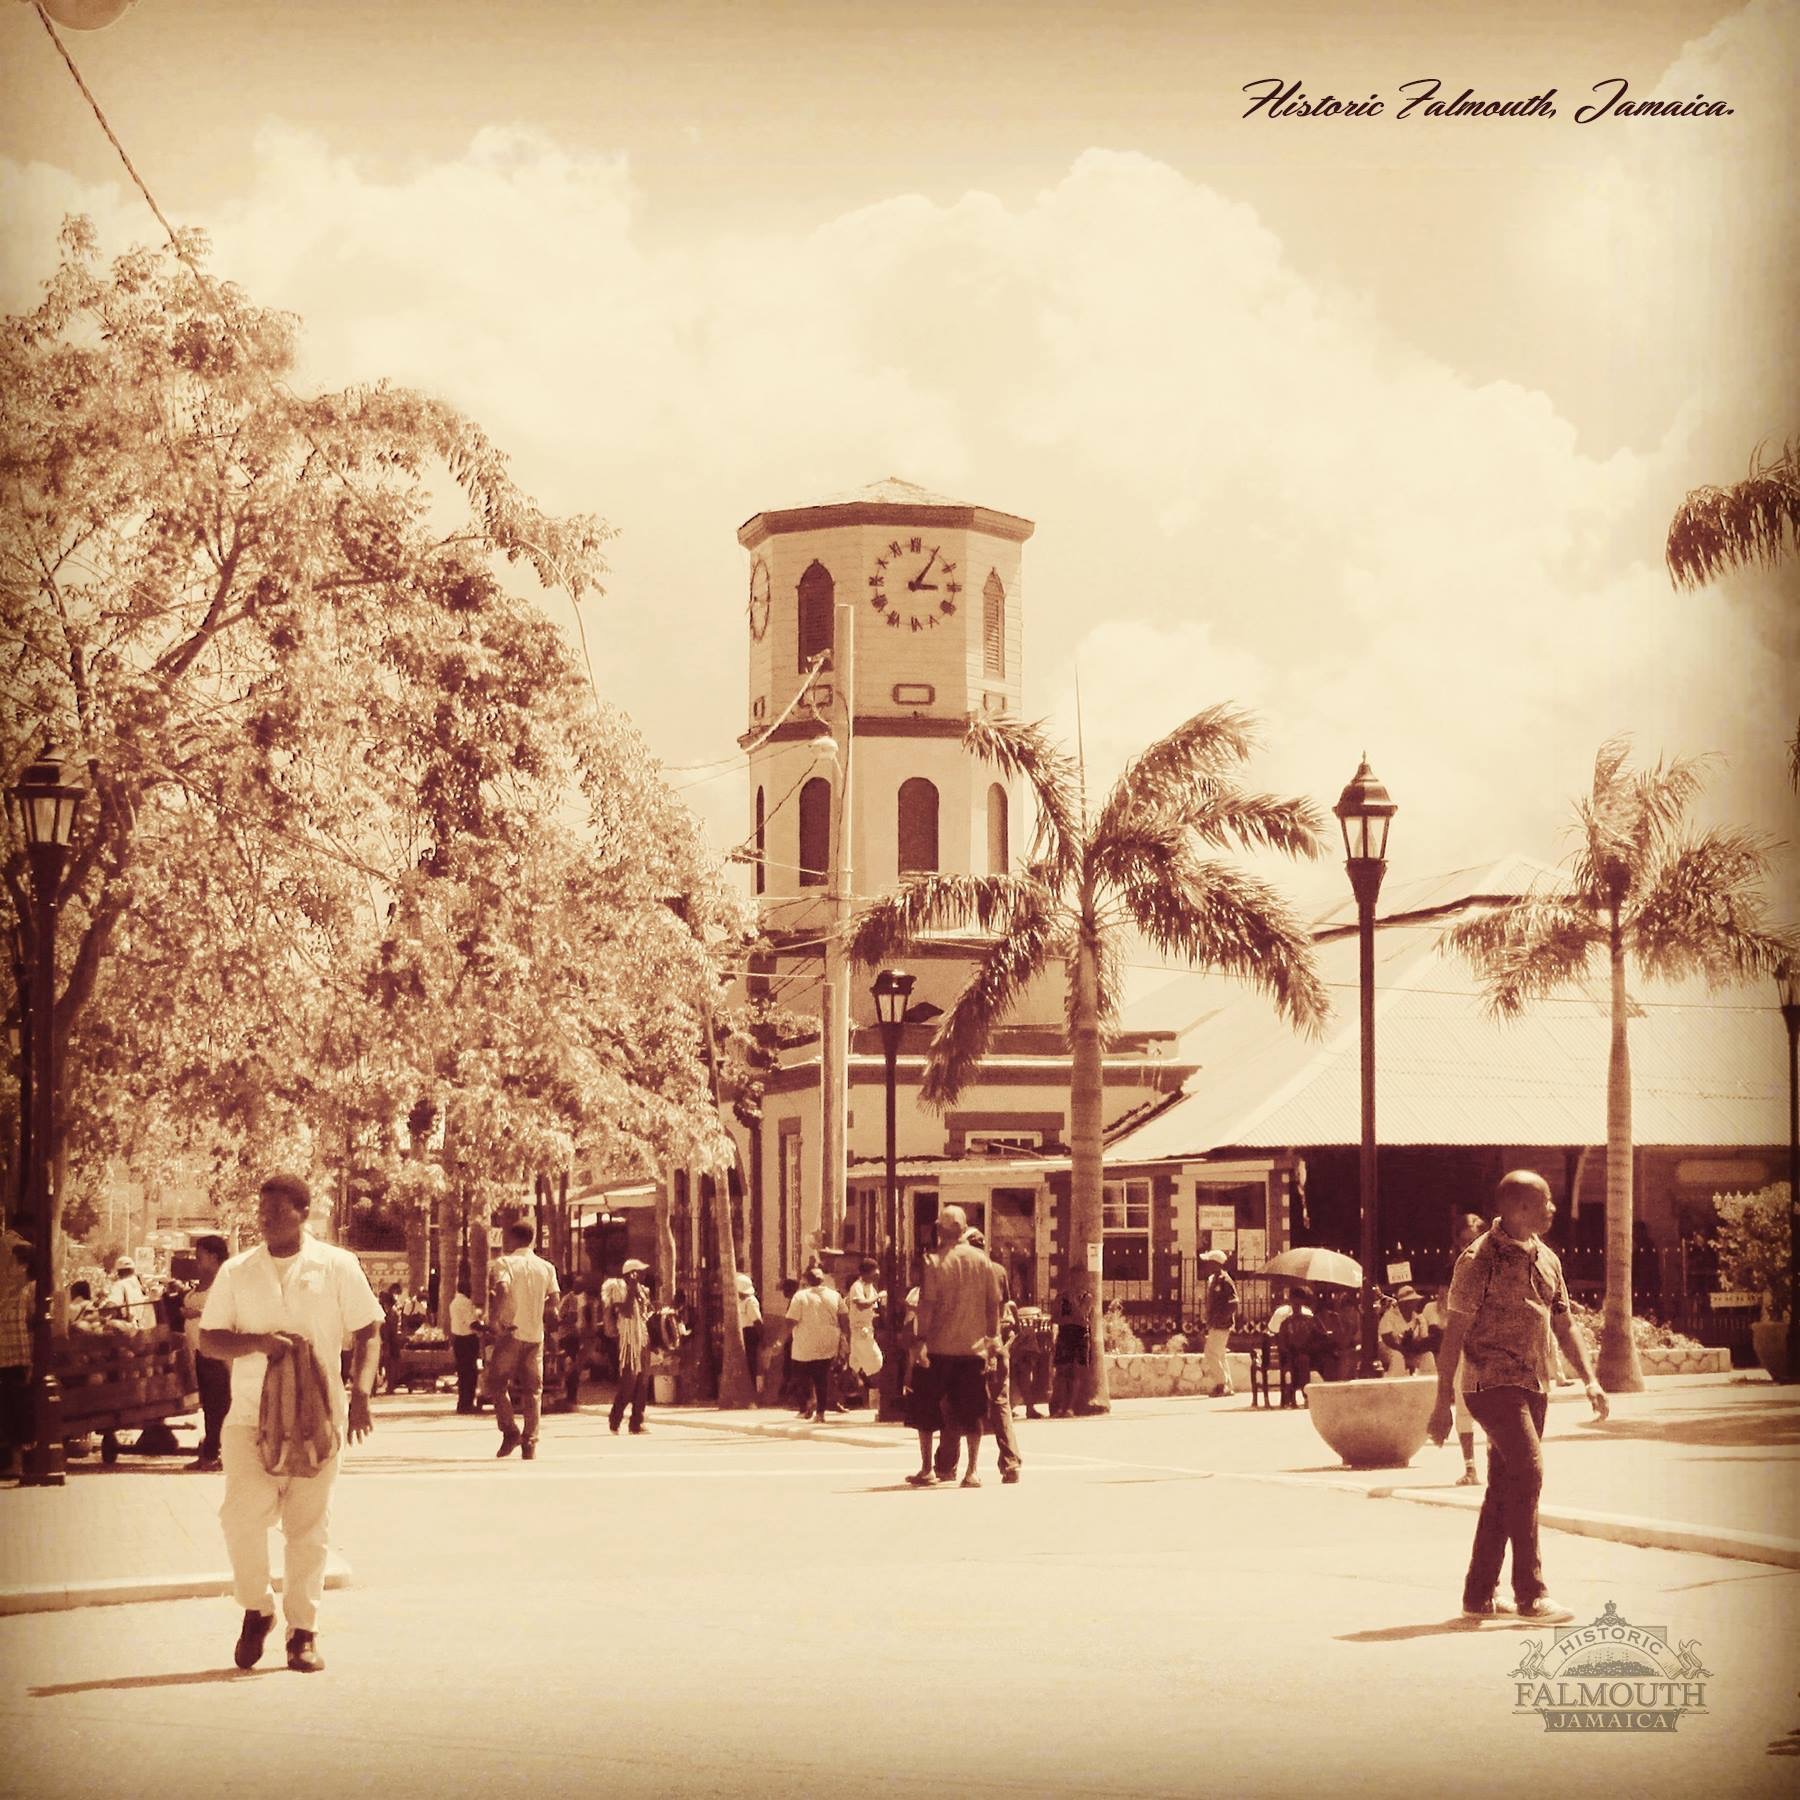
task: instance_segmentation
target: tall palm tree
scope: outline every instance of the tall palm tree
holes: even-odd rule
[[[1310,933],[1269,884],[1205,853],[1234,847],[1316,858],[1324,844],[1321,816],[1310,801],[1242,792],[1230,777],[1252,747],[1252,719],[1221,705],[1199,713],[1134,758],[1090,820],[1079,770],[1037,725],[982,714],[970,718],[963,742],[970,753],[1029,783],[1038,804],[1037,831],[1024,867],[1016,873],[915,875],[860,909],[852,924],[851,954],[870,966],[906,952],[921,933],[972,926],[987,939],[968,980],[938,1025],[929,1050],[922,1097],[929,1106],[947,1106],[971,1079],[992,1033],[1032,980],[1057,963],[1065,971],[1071,1060],[1070,1122],[1071,1182],[1070,1279],[1078,1280],[1083,1246],[1102,1243],[1103,1040],[1118,1016],[1122,941],[1134,929],[1159,950],[1244,978],[1264,990],[1295,1027],[1316,1032],[1329,1008],[1312,960]],[[1087,1410],[1109,1410],[1099,1281],[1089,1284],[1089,1366],[1078,1404]]]
[[[1609,1391],[1639,1391],[1643,1383],[1631,1332],[1633,1224],[1631,1087],[1626,979],[1628,963],[1648,977],[1704,976],[1712,986],[1772,974],[1793,950],[1789,937],[1764,927],[1761,885],[1767,867],[1766,840],[1728,827],[1690,835],[1685,817],[1702,786],[1703,759],[1679,759],[1636,772],[1628,766],[1629,740],[1621,735],[1600,746],[1589,795],[1576,804],[1575,845],[1559,880],[1449,930],[1444,941],[1466,957],[1484,984],[1489,1007],[1502,1018],[1517,1017],[1531,1002],[1585,976],[1597,956],[1610,974],[1610,1040],[1607,1095],[1606,1274],[1598,1378]]]

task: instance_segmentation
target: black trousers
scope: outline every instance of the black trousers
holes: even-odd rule
[[[479,1338],[473,1332],[466,1334],[451,1334],[451,1344],[457,1380],[457,1412],[472,1413],[479,1410],[477,1395]]]
[[[635,1369],[622,1369],[610,1410],[609,1423],[614,1432],[619,1428],[628,1408],[631,1414],[630,1429],[635,1432],[643,1428],[645,1411],[651,1389],[651,1374],[647,1364],[641,1364]]]
[[[803,1409],[810,1408],[822,1420],[829,1407],[830,1376],[833,1362],[827,1358],[814,1360],[794,1360],[793,1367],[798,1377],[807,1384],[803,1399]]]
[[[221,1430],[229,1410],[231,1398],[230,1364],[203,1354],[197,1354],[194,1359],[197,1385],[203,1413],[203,1436],[198,1455],[205,1460],[217,1460],[221,1453]]]

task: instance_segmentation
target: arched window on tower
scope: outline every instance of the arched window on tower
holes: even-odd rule
[[[802,575],[798,587],[798,670],[804,671],[812,660],[822,653],[829,655],[833,648],[834,612],[834,585],[831,575],[816,559]]]
[[[898,796],[897,838],[899,871],[902,876],[915,873],[936,872],[939,868],[939,798],[937,788],[928,780],[915,776],[902,783]]]
[[[1009,872],[1009,812],[1007,791],[1001,784],[990,784],[987,796],[988,873],[993,874],[1005,874]]]
[[[765,892],[766,880],[766,813],[765,790],[760,786],[756,789],[754,805],[754,891],[758,896]]]
[[[826,886],[830,866],[832,789],[829,781],[823,777],[813,777],[804,784],[799,795],[799,886]]]
[[[983,671],[986,676],[1004,678],[1006,673],[1006,596],[1004,586],[996,571],[990,570],[983,592]]]

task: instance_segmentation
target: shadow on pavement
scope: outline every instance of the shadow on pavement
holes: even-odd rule
[[[233,1666],[219,1669],[112,1678],[27,1688],[28,1696],[36,1698],[56,1697],[100,1691],[119,1691],[193,1685],[239,1680],[255,1676],[255,1671],[241,1671]]]
[[[1643,1417],[1616,1414],[1605,1421],[1584,1420],[1577,1431],[1555,1433],[1557,1441],[1574,1442],[1614,1438],[1652,1439],[1669,1443],[1705,1447],[1763,1448],[1800,1445],[1800,1405],[1785,1397],[1739,1403],[1713,1411]]]
[[[1485,1620],[1472,1620],[1459,1615],[1440,1621],[1391,1627],[1339,1635],[1335,1641],[1350,1643],[1392,1643],[1439,1635],[1464,1635],[1474,1633],[1542,1629],[1532,1621],[1502,1617]]]

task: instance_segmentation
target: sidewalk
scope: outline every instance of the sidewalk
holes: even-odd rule
[[[1546,1427],[1546,1482],[1539,1520],[1548,1527],[1650,1547],[1689,1550],[1800,1569],[1800,1390],[1778,1387],[1758,1372],[1655,1377],[1641,1394],[1613,1396],[1609,1421],[1595,1421],[1579,1387],[1556,1389]],[[1027,1467],[1033,1447],[1142,1462],[1141,1466],[1234,1479],[1356,1490],[1377,1498],[1478,1511],[1485,1489],[1455,1486],[1462,1465],[1454,1441],[1441,1450],[1427,1444],[1404,1470],[1350,1470],[1337,1463],[1302,1411],[1252,1409],[1247,1394],[1220,1401],[1197,1396],[1116,1402],[1110,1417],[1021,1424]],[[911,1452],[910,1435],[856,1413],[824,1425],[801,1424],[786,1412],[665,1411],[663,1423],[763,1436],[813,1437]]]
[[[1578,1389],[1557,1392],[1546,1432],[1547,1479],[1541,1517],[1546,1526],[1648,1547],[1695,1551],[1800,1569],[1800,1390],[1776,1387],[1760,1375],[1657,1377],[1645,1393],[1615,1397],[1609,1423],[1595,1424]],[[230,1591],[217,1521],[222,1478],[186,1473],[181,1457],[100,1467],[93,1458],[73,1463],[64,1488],[0,1490],[0,1614],[145,1599],[217,1595]],[[1461,1463],[1454,1446],[1422,1449],[1406,1470],[1352,1471],[1338,1466],[1303,1412],[1253,1409],[1244,1394],[1221,1402],[1199,1397],[1120,1401],[1108,1417],[1018,1423],[1028,1481],[1034,1456],[1112,1464],[1172,1476],[1348,1491],[1437,1507],[1478,1508],[1484,1490],[1453,1485]],[[913,1434],[854,1412],[824,1425],[802,1424],[783,1408],[728,1412],[691,1407],[653,1409],[656,1428],[772,1439],[812,1439],[892,1453],[897,1464],[913,1462]],[[451,1411],[447,1396],[378,1399],[376,1421],[422,1426],[431,1435]],[[448,1437],[430,1459],[463,1460],[462,1444]],[[348,1584],[351,1570],[334,1554],[327,1585]],[[593,1420],[600,1408],[590,1400],[580,1417]]]

